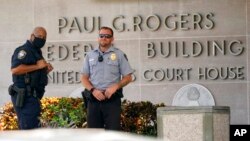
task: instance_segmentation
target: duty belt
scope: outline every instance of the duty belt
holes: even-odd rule
[[[30,86],[27,86],[26,90],[25,88],[18,88],[18,87],[14,85],[13,87],[12,87],[15,92],[20,93],[18,92],[22,91],[26,94],[27,91],[27,96],[32,96],[37,97],[37,93],[35,89],[34,88],[30,88]]]

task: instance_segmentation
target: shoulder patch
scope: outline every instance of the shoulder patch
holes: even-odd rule
[[[25,56],[27,55],[27,52],[24,50],[20,50],[18,53],[18,59],[22,59],[26,57]]]
[[[125,58],[128,62],[128,59],[125,53],[124,55]]]

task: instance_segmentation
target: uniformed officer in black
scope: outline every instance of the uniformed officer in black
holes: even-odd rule
[[[112,43],[114,39],[113,34],[113,30],[108,27],[101,27],[99,31],[99,37],[98,39],[99,47],[89,52],[86,56],[84,60],[84,64],[82,69],[82,73],[81,82],[85,88],[84,95],[89,92],[91,96],[86,96],[88,101],[87,108],[87,122],[88,128],[104,128],[110,130],[121,130],[120,124],[121,106],[121,98],[123,97],[122,88],[132,81],[132,76],[133,70],[130,65],[127,59],[125,54],[119,49],[113,46]]]
[[[10,86],[9,91],[13,105],[17,115],[18,119],[18,123],[19,129],[29,129],[38,128],[40,125],[39,118],[41,110],[40,100],[43,96],[45,91],[45,87],[48,82],[47,73],[51,71],[53,67],[43,59],[41,48],[45,45],[47,34],[45,28],[41,27],[35,27],[31,35],[29,40],[27,40],[25,44],[15,49],[14,53],[12,56],[11,65],[11,69],[13,81],[13,85]]]

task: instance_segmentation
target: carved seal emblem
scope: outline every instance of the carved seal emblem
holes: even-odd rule
[[[177,92],[173,100],[172,106],[214,106],[215,104],[214,98],[213,97],[210,91],[205,87],[201,85],[197,84],[189,84],[184,86],[180,89]]]

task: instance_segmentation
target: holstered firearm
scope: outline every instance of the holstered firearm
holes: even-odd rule
[[[12,96],[16,94],[15,93],[17,94],[16,101],[15,102],[15,106],[17,107],[21,107],[19,108],[23,107],[25,96],[25,89],[23,88],[18,88],[16,85],[15,87],[12,83],[12,85],[10,85],[8,90],[10,95]]]
[[[25,89],[19,89],[18,93],[17,91],[16,105],[18,107],[23,107],[25,95]]]
[[[91,99],[92,94],[89,90],[85,89],[83,89],[85,90],[81,92],[83,99],[84,103],[84,107],[87,108],[88,102],[88,101],[92,99],[92,97]]]

